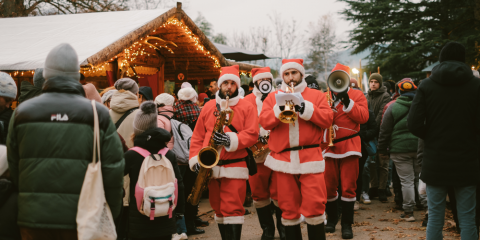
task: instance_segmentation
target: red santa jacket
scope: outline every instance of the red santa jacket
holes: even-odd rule
[[[223,131],[229,136],[231,142],[229,147],[223,147],[220,154],[220,161],[226,161],[246,157],[248,154],[245,148],[252,146],[258,139],[258,122],[255,109],[249,102],[242,100],[240,96],[229,99],[229,106],[234,112],[232,124],[239,133],[234,133],[226,126]],[[214,113],[217,101],[223,110],[226,105],[226,100],[220,98],[217,92],[215,101],[209,101],[203,108],[197,121],[191,140],[190,150],[189,154],[190,158],[189,163],[191,170],[198,161],[198,153],[204,147],[208,146],[216,120]],[[219,166],[212,167],[212,178],[248,179],[249,175],[246,162],[245,161]]]
[[[334,115],[333,126],[335,139],[339,139],[358,133],[360,130],[360,124],[363,124],[367,122],[369,117],[368,104],[365,96],[361,91],[353,89],[349,89],[348,94],[351,101],[347,109],[340,100],[336,101],[334,105],[337,111]],[[332,147],[327,147],[324,152],[324,157],[335,158],[344,158],[350,156],[362,156],[361,151],[361,144],[360,135],[337,143]],[[325,131],[324,142],[328,141],[327,135],[330,131]]]
[[[302,115],[300,113],[294,124],[286,124],[281,122],[278,118],[281,111],[276,103],[275,95],[278,91],[273,92],[264,100],[259,122],[267,130],[271,130],[269,139],[270,153],[265,162],[265,165],[275,171],[293,174],[302,174],[319,173],[324,171],[325,165],[320,147],[304,149],[296,151],[287,151],[280,153],[284,149],[293,147],[320,144],[322,137],[322,128],[327,128],[332,124],[333,118],[333,112],[328,105],[325,94],[320,91],[308,88],[304,79],[300,84],[295,87],[295,93],[301,93],[305,101],[305,109]],[[282,81],[282,92],[287,88],[286,84]]]
[[[246,101],[250,102],[257,110],[258,117],[259,117],[262,109],[263,103],[261,100],[263,94],[258,90],[256,86],[254,86],[254,88],[252,92],[253,93],[248,95],[243,99]],[[259,156],[254,160],[258,163],[261,163],[265,161],[269,151]],[[259,126],[259,134],[260,136],[264,136],[268,134],[270,132],[266,130],[263,127]]]

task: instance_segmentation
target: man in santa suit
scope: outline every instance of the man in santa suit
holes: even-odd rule
[[[323,155],[326,163],[325,176],[325,180],[327,188],[327,203],[326,210],[328,217],[326,232],[334,232],[336,223],[338,222],[337,206],[338,198],[337,188],[340,182],[342,193],[341,197],[342,217],[341,222],[343,239],[349,239],[353,238],[353,234],[351,225],[354,223],[354,206],[356,199],[356,183],[358,176],[358,161],[361,156],[361,142],[359,134],[360,129],[360,125],[366,123],[369,118],[368,104],[366,98],[362,92],[348,87],[346,91],[340,92],[329,91],[334,102],[332,108],[334,113],[333,124],[334,138],[333,142],[334,146],[326,148]],[[350,68],[341,64],[337,64],[330,75],[329,79],[334,76],[342,76],[350,83]],[[328,144],[330,131],[325,131],[324,142]]]
[[[271,211],[272,198],[275,204],[275,209],[277,220],[277,228],[281,239],[285,240],[285,229],[281,222],[281,211],[278,207],[277,196],[276,192],[277,188],[275,178],[272,174],[272,170],[264,165],[264,162],[270,151],[268,150],[256,157],[255,160],[257,164],[257,173],[249,178],[252,195],[261,227],[263,231],[261,240],[267,240],[274,239],[275,231],[275,226]],[[265,99],[273,89],[273,77],[268,66],[263,68],[254,68],[251,70],[254,86],[252,93],[246,96],[244,100],[249,102],[255,106],[259,117],[262,109],[263,103]],[[260,132],[259,141],[265,142],[269,132],[259,125]]]
[[[302,239],[300,224],[301,215],[305,216],[309,239],[325,239],[324,220],[325,220],[326,188],[324,178],[325,163],[322,154],[322,150],[319,146],[322,136],[322,128],[328,128],[333,122],[333,113],[328,104],[324,93],[308,88],[304,79],[305,71],[302,59],[283,59],[280,74],[283,80],[280,90],[272,93],[265,99],[260,116],[259,122],[263,128],[270,131],[269,146],[271,151],[265,162],[265,166],[273,170],[276,177],[279,208],[283,211],[282,222],[285,227],[286,239]],[[297,119],[292,123],[285,123],[280,121],[279,117],[285,106],[286,100],[294,100]],[[285,95],[285,92],[292,82],[294,86],[294,93]]]
[[[220,160],[217,166],[213,167],[209,186],[209,197],[210,203],[215,212],[215,219],[218,224],[222,239],[235,240],[240,239],[242,226],[244,219],[244,212],[243,203],[246,193],[246,184],[249,174],[245,160],[248,154],[246,149],[254,144],[258,138],[258,122],[255,108],[249,102],[242,100],[238,93],[238,89],[240,85],[239,69],[238,65],[227,67],[222,67],[222,71],[218,83],[219,90],[216,94],[215,101],[209,101],[203,108],[201,112],[191,139],[190,154],[189,164],[192,171],[198,171],[200,167],[198,163],[198,154],[201,149],[209,145],[209,141],[212,133],[215,144],[223,146],[220,151]],[[213,132],[214,127],[219,113],[217,109],[224,110],[227,108],[227,101],[226,99],[227,93],[229,97],[228,106],[234,113],[231,125],[223,128],[225,133]]]

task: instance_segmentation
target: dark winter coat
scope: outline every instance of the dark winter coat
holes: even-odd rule
[[[434,68],[430,77],[422,81],[413,100],[408,118],[408,127],[411,132],[418,137],[424,139],[423,164],[421,178],[427,184],[439,186],[455,186],[476,185],[480,178],[479,165],[479,147],[478,143],[480,131],[480,79],[474,77],[470,67],[464,63],[456,61],[444,61]]]
[[[18,99],[19,104],[27,100],[35,97],[40,95],[42,93],[42,89],[39,87],[33,85],[29,82],[27,81],[23,81],[21,82],[20,91],[20,95]]]
[[[9,125],[13,111],[11,108],[8,108],[1,112],[0,113],[0,144],[5,145],[8,133]]]
[[[7,143],[9,168],[13,183],[19,190],[18,203],[19,201],[18,224],[22,227],[46,229],[77,229],[76,220],[78,201],[88,164],[92,162],[93,150],[93,128],[94,116],[91,101],[84,97],[82,85],[77,81],[56,77],[47,80],[44,85],[43,94],[33,99],[28,100],[17,107],[11,121]],[[122,147],[114,125],[110,118],[107,108],[100,103],[96,103],[99,121],[100,132],[101,162],[105,195],[114,218],[118,217],[121,211],[124,163]]]
[[[168,216],[161,217],[157,217],[152,220],[138,211],[136,203],[135,192],[134,190],[137,183],[142,163],[143,163],[144,157],[135,151],[130,150],[125,153],[126,168],[125,166],[125,175],[129,173],[130,179],[130,184],[129,225],[129,234],[131,238],[154,238],[171,235],[176,233],[176,221],[174,216],[171,220]],[[159,128],[147,130],[140,135],[135,137],[134,141],[134,145],[143,148],[153,154],[157,154],[162,149],[166,147],[166,144],[171,138],[169,131]],[[178,167],[175,154],[171,151],[167,151],[166,158],[172,163],[177,181],[178,187],[178,201],[173,216],[177,213],[184,213],[185,200],[183,180]]]
[[[377,123],[376,132],[376,136],[378,136],[379,131],[383,113],[382,109],[383,110],[386,104],[387,104],[391,101],[391,97],[389,93],[388,94],[387,89],[384,85],[378,89],[373,91],[371,90],[368,91],[367,98],[369,109],[373,111],[375,117],[376,125]]]
[[[418,137],[414,136],[408,129],[407,124],[407,116],[413,99],[415,95],[415,92],[406,92],[396,99],[396,102],[389,106],[384,115],[380,131],[378,142],[378,152],[383,154],[394,153],[402,153],[417,152],[418,141]]]
[[[18,202],[18,193],[15,191],[12,183],[6,179],[0,179],[0,240],[21,240],[20,232],[19,228],[17,224]]]
[[[368,123],[362,124],[360,126],[360,130],[359,134],[361,139],[362,149],[362,154],[363,154],[365,147],[365,143],[367,143],[372,140],[376,137],[376,126],[375,117],[373,113],[373,111],[369,110],[369,118],[367,122]]]

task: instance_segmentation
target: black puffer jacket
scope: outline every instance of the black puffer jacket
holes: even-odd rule
[[[387,88],[384,86],[382,86],[378,89],[373,91],[369,90],[367,95],[366,97],[368,102],[369,110],[372,110],[374,114],[375,118],[376,126],[376,136],[378,136],[380,128],[380,126],[383,114],[383,110],[386,104],[387,104],[391,101],[391,97],[389,93],[387,92]]]
[[[146,216],[141,214],[136,207],[135,191],[130,191],[129,224],[129,233],[131,238],[155,238],[163,236],[168,236],[176,233],[176,222],[175,217],[169,219],[169,216],[157,217],[152,221]],[[165,148],[167,143],[171,137],[169,132],[160,128],[154,128],[146,131],[140,135],[135,137],[134,142],[134,146],[140,147],[148,151],[153,154],[157,154],[159,150]],[[125,175],[129,173],[130,179],[130,189],[134,189],[138,180],[139,174],[144,157],[135,151],[130,150],[125,153],[126,168],[125,166]],[[178,189],[178,201],[173,216],[177,213],[183,214],[185,201],[184,194],[184,188],[182,176],[178,167],[175,154],[171,151],[167,151],[166,157],[172,164],[177,179]]]
[[[422,81],[413,100],[407,120],[409,130],[416,136],[424,140],[423,164],[421,178],[427,184],[439,186],[455,186],[476,185],[480,177],[479,167],[478,142],[480,131],[480,79],[474,77],[470,68],[464,63],[456,61],[444,61],[434,68],[430,77]]]

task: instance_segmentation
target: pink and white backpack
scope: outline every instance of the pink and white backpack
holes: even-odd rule
[[[172,214],[177,204],[178,190],[177,180],[171,163],[165,156],[169,149],[167,148],[161,149],[158,154],[150,154],[150,152],[140,147],[134,147],[130,149],[140,154],[145,157],[140,170],[138,180],[135,189],[135,195],[137,206],[139,212],[151,218],[149,219],[154,221],[154,217],[168,216],[172,219]]]

